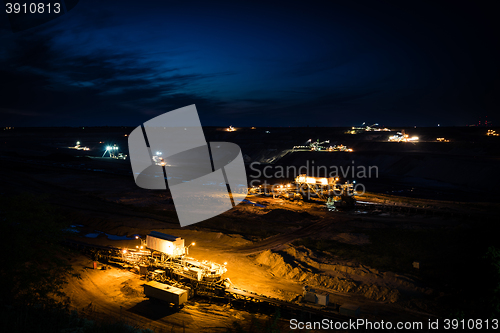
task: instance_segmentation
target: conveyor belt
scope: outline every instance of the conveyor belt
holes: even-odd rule
[[[248,291],[231,287],[224,290],[226,294],[233,295],[243,296],[249,299],[250,303],[255,301],[267,303],[277,306],[297,311],[304,312],[339,321],[347,321],[346,317],[333,310],[326,308],[319,308],[311,306],[289,302]],[[120,252],[120,248],[92,244],[71,240],[66,240],[64,243],[68,245],[88,249],[94,249]],[[222,288],[218,290],[222,290]]]
[[[263,295],[259,295],[248,291],[240,290],[236,288],[226,288],[226,292],[231,294],[235,294],[247,297],[272,304],[289,308],[301,311],[315,314],[321,316],[325,318],[329,318],[334,319],[338,321],[345,321],[348,319],[346,317],[341,315],[337,312],[330,310],[326,309],[322,309],[290,302],[269,297]]]

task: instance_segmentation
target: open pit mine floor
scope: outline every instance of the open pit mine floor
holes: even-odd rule
[[[472,263],[481,244],[487,244],[493,236],[489,226],[496,220],[499,204],[494,201],[466,202],[399,197],[387,194],[369,193],[356,199],[364,204],[351,211],[334,213],[318,202],[294,202],[270,197],[248,196],[249,200],[265,207],[241,204],[221,215],[185,228],[180,228],[169,192],[144,190],[137,187],[127,170],[128,162],[111,160],[37,160],[27,163],[25,157],[10,155],[1,155],[0,194],[10,196],[29,193],[52,205],[71,225],[77,225],[78,232],[68,233],[67,238],[95,245],[132,248],[140,243],[136,240],[115,240],[105,234],[117,236],[147,235],[153,230],[184,238],[186,243],[197,242],[189,250],[189,257],[227,264],[226,278],[230,279],[232,287],[300,305],[304,284],[329,295],[330,303],[340,305],[348,303],[361,307],[360,317],[380,321],[427,321],[431,316],[446,317],[459,307],[465,288],[474,289],[481,281],[471,268],[464,268],[464,263]],[[144,297],[142,286],[145,282],[134,271],[113,266],[105,270],[92,270],[92,259],[75,252],[70,262],[83,279],[72,279],[65,289],[71,306],[90,318],[124,320],[139,327],[168,332],[215,332],[224,331],[235,322],[250,323],[252,317],[262,320],[270,319],[269,314],[232,307],[228,304],[201,297],[191,298],[183,309],[177,311],[152,303]],[[288,327],[288,318],[282,318],[281,325]],[[93,238],[84,236],[89,234],[98,234]],[[413,268],[416,261],[421,268]]]

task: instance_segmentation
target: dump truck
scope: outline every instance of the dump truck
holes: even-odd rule
[[[144,285],[144,294],[149,298],[153,300],[157,300],[167,304],[177,309],[183,306],[183,305],[188,299],[188,291],[183,289],[179,288],[155,281],[150,281]]]

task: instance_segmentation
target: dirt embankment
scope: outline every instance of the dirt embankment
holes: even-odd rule
[[[268,271],[273,275],[312,286],[338,292],[357,293],[374,300],[394,303],[398,301],[403,293],[428,293],[432,290],[416,286],[416,282],[410,278],[389,272],[382,272],[366,266],[352,263],[323,262],[305,247],[289,247],[284,250],[276,252],[269,250],[263,251],[254,258],[258,264],[268,267]]]

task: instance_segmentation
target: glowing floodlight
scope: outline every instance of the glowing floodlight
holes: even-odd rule
[[[316,182],[316,178],[312,177],[306,177],[306,183],[311,184],[315,184]]]

